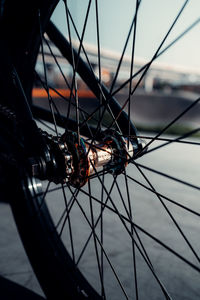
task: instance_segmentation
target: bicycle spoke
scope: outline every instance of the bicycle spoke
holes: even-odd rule
[[[114,116],[110,107],[108,101],[105,96],[101,88],[101,60],[100,43],[99,24],[98,8],[97,1],[95,3],[96,15],[96,19],[97,37],[97,41],[98,45],[97,50],[98,57],[99,77],[99,85],[100,97],[99,101],[100,103],[98,108],[96,109],[99,110],[99,117],[98,124],[96,128],[96,132],[98,133],[98,132],[101,127],[101,123],[105,114],[105,113],[107,110],[113,119],[114,119]],[[82,34],[82,38],[81,38],[79,47],[78,52],[77,64],[75,65],[78,65],[78,62],[80,55],[81,48],[83,47],[82,45],[83,35],[85,34]],[[118,122],[115,122],[118,129],[120,132],[120,129],[117,123]],[[84,26],[83,33],[84,33],[85,28],[87,21],[87,19]],[[104,109],[101,113],[101,108],[104,107]],[[89,59],[86,56],[87,60]],[[104,105],[102,104],[104,101]],[[89,16],[87,15],[86,15],[87,17]],[[93,74],[95,73],[93,72],[92,72]]]
[[[100,240],[102,245],[104,245],[104,234],[103,213],[103,208],[101,205],[100,210]],[[101,274],[103,282],[104,282],[104,262],[103,251],[101,247],[100,251],[101,250],[100,256],[101,260]],[[101,191],[101,202],[104,203],[104,191],[102,186]],[[102,178],[103,184],[104,182],[104,176],[105,176],[103,172]],[[102,297],[104,292],[102,288],[101,293],[101,295]],[[98,220],[97,218],[97,220],[94,226],[96,226],[96,224]]]
[[[199,18],[194,22],[185,30],[179,35],[161,51],[158,53],[154,60],[154,61],[163,54],[169,49],[177,42],[193,29],[194,29],[195,26],[199,24],[200,20],[200,18]],[[148,67],[151,61],[150,61],[147,63],[142,67],[134,74],[132,78],[130,78],[126,81],[119,87],[113,92],[112,92],[111,96],[113,96],[117,94],[121,90],[128,84],[129,84],[130,80],[135,78],[136,77],[143,71]]]
[[[106,252],[98,237],[94,231],[94,233],[95,237],[97,242],[98,242],[99,246],[101,247],[105,257],[111,268],[115,277],[118,282],[121,289],[126,299],[129,299],[123,286],[115,270],[113,265],[110,260],[109,257]],[[78,205],[84,217],[92,231],[93,231],[93,229],[92,225],[89,220],[84,211],[77,198],[75,197],[76,198],[76,202]],[[93,196],[87,193],[89,196],[89,197],[93,198],[91,197]],[[70,186],[69,189],[71,190]]]
[[[67,210],[68,217],[68,221],[69,233],[70,237],[71,249],[73,261],[75,264],[75,258],[74,245],[72,231],[71,219],[69,213],[67,199],[63,184],[62,185],[62,189],[63,195],[65,206],[66,212]]]
[[[73,51],[72,49],[72,56],[74,63],[73,61],[74,67],[74,77],[76,76],[77,68],[80,56],[82,46],[85,33],[86,27],[88,22],[89,12],[90,14],[91,2],[92,4],[91,0],[88,1],[87,9],[84,22],[82,33],[80,40],[80,44],[79,46],[78,53],[77,57],[76,64],[75,63]],[[70,17],[69,12],[70,12],[68,8],[67,1],[68,0],[63,0],[64,2],[66,15],[67,17],[68,29],[69,27],[69,19]],[[74,82],[74,78],[73,77],[72,82]],[[72,41],[70,43],[72,46]]]
[[[198,128],[193,130],[192,130],[181,136],[177,138],[172,139],[172,138],[161,137],[155,138],[155,141],[164,141],[169,142],[169,144],[173,143],[188,144],[193,145],[200,146],[200,142],[189,141],[187,140],[183,140],[181,139],[185,139],[199,132],[200,130],[200,128]],[[136,136],[130,135],[129,138],[135,138],[137,137],[141,139],[148,139],[152,140],[154,137],[152,136],[148,136],[139,134]],[[145,154],[151,152],[151,150],[155,150],[153,149],[155,148],[148,150],[145,153]],[[165,146],[165,144],[162,144],[157,147],[161,146],[162,148],[162,145]],[[127,137],[129,136],[125,135],[123,136]],[[156,151],[156,148],[155,149]]]
[[[13,5],[8,0],[1,11],[2,36],[2,103],[0,107],[0,144],[2,197],[9,200],[14,216],[29,258],[47,298],[59,295],[64,297],[96,299],[134,299],[158,297],[169,300],[173,297],[183,298],[185,291],[197,293],[200,270],[199,242],[197,236],[200,211],[197,199],[200,188],[198,181],[198,152],[200,127],[196,127],[200,101],[198,83],[200,76],[198,69],[198,45],[195,38],[200,21],[196,1],[183,0],[176,3],[150,3],[140,0],[129,1],[129,5],[122,1],[75,0],[49,1],[43,0],[38,3]],[[8,189],[14,177],[13,191]],[[140,129],[146,133],[137,133],[137,122]],[[135,100],[141,100],[134,109]],[[167,104],[171,111],[165,114]],[[183,282],[180,290],[175,288]],[[166,105],[161,103],[163,99],[167,101]],[[24,28],[20,23],[24,19]],[[136,59],[137,52],[141,59]]]
[[[50,89],[54,90],[48,85],[47,87],[47,84],[42,80],[37,72],[34,73],[38,76],[37,77],[42,85],[47,94],[48,102],[50,98],[50,102],[51,103],[50,110],[52,114],[53,112],[53,123],[55,128],[54,130],[58,138],[58,131],[56,121],[56,117],[54,112],[54,108],[56,112],[56,115],[58,115],[60,120],[61,120],[63,127],[65,127],[65,121],[64,121],[62,116],[55,103],[50,94]]]
[[[133,35],[132,48],[131,60],[130,73],[130,78],[132,78],[133,74],[134,61],[135,57],[135,43],[136,37],[137,19],[138,11],[140,2],[137,0],[136,2],[135,15],[135,19]],[[129,85],[129,92],[127,101],[128,107],[128,132],[129,136],[131,132],[131,122],[130,118],[131,110],[131,100],[132,84],[132,80],[130,80]],[[130,140],[128,137],[128,148],[129,146]]]
[[[69,89],[70,89],[70,85],[64,73],[63,72],[63,71],[57,59],[55,54],[53,52],[48,40],[44,37],[45,42],[47,45],[51,55],[53,58],[55,62],[55,63],[59,70],[61,74],[63,79],[64,79],[65,83],[68,88]]]
[[[199,97],[196,101],[192,102],[192,104],[191,104],[181,113],[175,118],[166,126],[149,142],[147,143],[143,149],[144,150],[152,144],[156,139],[157,138],[162,134],[177,121],[182,117],[196,105],[199,103],[200,99]],[[140,154],[139,152],[138,154]]]
[[[135,245],[132,239],[132,251],[133,259],[134,273],[135,285],[135,289],[136,299],[138,299],[138,291],[137,274],[137,267],[136,262],[135,249]],[[131,222],[133,220],[132,207],[131,208],[130,196],[129,187],[126,174],[126,170],[124,173],[126,189],[128,204],[128,210]],[[131,228],[131,234],[134,238],[134,231],[132,225]]]
[[[152,152],[166,146],[171,144],[172,143],[176,142],[179,143],[183,143],[193,145],[200,145],[200,143],[196,142],[185,141],[181,141],[181,140],[190,136],[200,131],[200,128],[197,128],[173,140],[168,139],[168,141],[167,142],[163,144],[146,151],[145,154]],[[163,140],[165,139],[161,139],[157,138],[156,140]],[[165,140],[167,140],[166,138]]]
[[[113,208],[110,206],[106,204],[102,204],[100,200],[93,196],[90,197],[96,202],[103,206],[104,206],[110,211],[116,214],[118,214],[119,213],[121,219],[122,219],[128,223],[132,224],[132,226],[134,226],[142,232],[147,236],[153,240],[157,243],[161,245],[162,247],[166,249],[177,257],[195,270],[199,272],[200,272],[200,268],[195,265],[191,262],[189,261],[177,252],[157,238],[148,232],[140,226],[132,221],[131,221],[125,216],[121,214],[114,209],[116,208]],[[88,195],[83,189],[80,189],[80,190],[83,194]]]
[[[187,211],[188,212],[189,212],[199,217],[200,217],[200,213],[197,212],[177,202],[162,194],[157,192],[158,191],[153,190],[142,183],[140,182],[136,179],[128,175],[127,174],[127,178],[128,178],[132,181],[143,187],[145,189],[157,195],[159,195],[159,197],[161,197],[171,203]]]
[[[83,121],[80,126],[79,124],[80,131],[84,124],[85,126],[86,124],[88,131],[89,133],[90,131],[90,136],[93,137],[93,135],[91,131],[91,129],[89,125],[87,120],[91,117],[89,116],[86,120],[85,114],[87,114],[88,116],[88,113],[79,106],[79,111],[82,117]],[[54,101],[52,99],[52,102],[56,110],[58,116],[62,123],[64,128],[67,129],[67,122],[64,121],[62,116],[56,106]],[[52,87],[48,87],[64,100],[68,102],[70,107],[72,105],[76,106],[75,104],[68,99],[66,98],[62,95],[55,89]],[[41,79],[37,73],[37,76],[44,88],[46,90],[44,82]],[[48,128],[51,130],[55,132],[56,131],[51,128]],[[50,127],[45,124],[44,124],[47,128]],[[67,119],[68,121],[68,117],[67,115]]]
[[[76,197],[76,193],[71,194],[73,195],[73,198],[71,199],[74,199],[70,202],[72,202],[69,208],[68,209],[69,203],[68,205],[65,209],[65,210],[62,215],[58,223],[57,226],[57,228],[60,222],[61,222],[60,220],[63,219],[64,212],[66,211],[67,214],[66,215],[62,225],[61,229],[59,233],[60,238],[61,237],[66,223],[68,221],[69,215],[71,211],[71,210],[73,207],[75,203]]]
[[[100,41],[100,37],[99,20],[98,4],[97,0],[95,0],[95,4],[96,18],[96,29],[97,45],[98,62],[98,75],[99,79],[97,80],[101,90],[102,81],[101,70],[101,56]],[[97,100],[99,100],[99,104],[102,105],[102,94],[100,94],[100,98]],[[99,110],[99,120],[101,117],[101,107]],[[100,130],[101,128],[101,121],[100,123]]]
[[[160,44],[157,50],[153,56],[151,60],[146,67],[143,72],[136,84],[132,91],[131,90],[131,95],[133,95],[136,90],[144,77],[152,64],[156,58],[159,52],[175,25],[182,13],[188,2],[188,0],[186,0],[180,10],[178,14],[172,24],[164,38]],[[119,118],[122,112],[128,103],[129,99],[129,97],[124,103],[122,106],[120,111],[117,116],[115,122]],[[115,124],[113,123],[109,126],[111,127]]]
[[[131,24],[127,37],[122,53],[118,64],[117,67],[115,74],[115,75],[111,84],[110,91],[110,93],[111,95],[114,88],[120,69],[125,53],[130,37],[133,27],[134,26],[135,26],[139,7],[142,1],[143,0],[139,0],[137,4],[137,7]],[[133,74],[130,79],[131,82],[133,78]]]
[[[172,24],[164,38],[160,44],[157,50],[153,56],[150,62],[149,62],[137,83],[131,92],[131,95],[133,95],[140,83],[149,69],[152,64],[156,58],[159,52],[169,35],[175,25],[177,21],[181,15],[188,2],[188,0],[186,0],[180,10],[178,14]],[[121,110],[118,115],[116,119],[116,121],[119,117],[121,113],[126,106],[129,100],[129,97],[124,103],[122,106]],[[113,125],[112,123],[111,127]],[[130,77],[132,78],[132,76]],[[132,81],[132,79],[130,80]]]
[[[89,65],[90,70],[94,77],[95,79],[95,75],[89,59],[87,53],[85,49],[81,38],[76,27],[75,23],[71,14],[68,8],[68,13],[74,29],[76,33],[76,37],[77,35],[79,42],[80,47],[81,45],[82,50],[87,61],[88,67]]]
[[[42,30],[41,26],[40,15],[40,9],[38,12],[38,17],[40,33],[40,40],[42,56],[43,68],[45,80],[45,90],[46,90],[49,103],[49,105],[53,120],[53,123],[55,127],[55,131],[58,138],[58,133],[56,121],[54,112],[53,103],[51,96],[50,97],[48,82],[47,77],[47,73],[45,59],[44,51],[43,40]]]
[[[104,94],[101,88],[101,85],[99,85],[99,97],[101,100],[99,105],[91,114],[86,121],[86,122],[90,120],[95,114],[95,113],[99,111],[100,116],[99,114],[100,125],[102,121],[107,108],[111,116],[111,118],[114,118],[111,110],[108,103],[110,99],[106,99]],[[68,11],[69,15],[75,31],[79,41],[80,47],[79,45],[79,50],[80,52],[81,47],[83,51],[89,67],[91,72],[94,77],[95,80],[96,78],[96,76],[94,72],[92,67],[85,49],[83,45],[82,40],[79,35],[73,19],[71,14],[69,10]],[[98,61],[100,61],[100,44],[99,42],[98,51]],[[97,38],[99,41],[99,33],[97,33]],[[84,125],[86,123],[84,122],[83,122],[80,127]],[[103,110],[101,114],[100,112],[104,107],[104,112]],[[102,99],[104,99],[104,103],[102,103]],[[98,64],[100,66],[101,64],[102,63]],[[116,126],[118,126],[117,123]],[[78,62],[78,59],[77,60]],[[77,64],[78,66],[78,63]]]
[[[68,89],[71,90],[69,99],[68,103],[69,101],[67,112],[66,118],[67,120],[66,124],[63,126],[67,128],[67,123],[69,119],[71,105],[72,103],[72,97],[75,101],[75,106],[77,109],[76,99],[76,95],[74,95],[73,91],[70,87],[70,85],[64,73],[63,72],[61,67],[59,63],[50,46],[48,41],[47,40],[46,38],[45,41],[54,60],[62,76],[62,78],[63,78]],[[80,110],[79,106],[78,109],[79,110]],[[83,112],[81,111],[80,111],[81,113]]]
[[[102,205],[101,206],[101,211],[94,225],[94,227],[95,229],[98,224],[100,220],[102,223],[103,218],[103,212],[106,207],[106,205],[109,199],[108,195],[104,203],[103,201],[102,203],[102,197],[101,198]],[[91,232],[85,243],[83,248],[77,260],[76,265],[78,266],[79,263],[83,255],[90,240],[92,236],[92,232]],[[109,192],[108,194],[109,196],[110,195],[113,189],[116,182],[116,178],[114,178],[114,179]],[[89,195],[87,192],[86,195],[92,199],[93,199],[92,195]],[[101,232],[103,235],[103,228]],[[103,186],[102,188],[102,192],[103,194]],[[104,224],[101,224],[101,225],[102,226]],[[81,189],[80,191],[82,191]],[[102,193],[101,195],[102,196]],[[102,244],[103,246],[103,243]]]
[[[101,285],[101,289],[103,298],[105,298],[104,282],[103,280],[102,273],[102,269],[100,264],[100,260],[97,245],[96,235],[95,228],[94,219],[93,210],[93,206],[91,196],[91,192],[90,179],[88,182],[88,192],[90,196],[89,198],[89,202],[91,218],[91,224],[93,239],[94,241],[94,245],[96,257],[98,267],[98,271],[100,279]]]
[[[152,261],[151,263],[151,261],[144,246],[136,229],[131,224],[132,229],[133,228],[135,235],[136,235],[142,250],[143,251],[145,256],[146,256],[146,258],[153,269]],[[119,185],[116,180],[116,186],[120,196],[122,202],[127,215],[130,220],[131,221],[132,221],[130,215],[130,214],[125,204],[123,197],[121,193],[121,191],[119,187]],[[126,175],[127,178],[130,178],[128,177],[130,176]]]
[[[180,227],[178,223],[162,199],[159,195],[155,194],[157,196],[165,210],[171,219],[177,229],[187,244],[198,261],[200,264],[200,259],[197,254],[193,247],[186,236],[182,229]],[[155,193],[156,191],[149,179],[146,176],[141,170],[139,166],[136,166],[138,170],[143,177],[149,185],[153,191],[154,189]]]
[[[175,251],[170,247],[165,244],[160,240],[148,232],[138,225],[133,222],[133,223],[135,226],[137,228],[147,236],[153,240],[164,248],[166,249],[177,257],[191,267],[195,270],[199,272],[200,272],[200,268],[195,265],[191,262],[185,258],[177,252]],[[126,219],[125,217],[124,219]]]
[[[133,162],[131,163],[137,166],[147,170],[156,174],[160,175],[176,182],[180,183],[184,185],[192,188],[198,190],[200,190],[200,187],[190,183],[174,177],[170,175],[164,173],[160,171],[158,171],[154,169],[143,165],[139,163]]]
[[[114,209],[114,210],[118,216],[124,227],[125,227],[126,231],[129,235],[135,246],[136,246],[143,258],[153,275],[160,287],[163,292],[164,296],[165,294],[166,299],[171,299],[170,295],[169,294],[160,280],[156,274],[154,270],[144,255],[136,241],[132,235],[125,222],[124,219],[121,214],[118,210],[115,204],[110,196],[109,195],[109,199]],[[108,195],[108,192],[105,186],[102,185],[102,181],[100,177],[98,176],[97,176],[101,184],[104,188],[105,193]],[[134,224],[134,222],[130,220],[129,219],[130,224]],[[96,170],[96,168],[95,167],[92,163],[94,170]],[[127,219],[126,217],[125,219]]]
[[[68,216],[72,208],[75,201],[74,196],[72,195],[67,206],[64,210],[60,217],[55,226],[56,229],[58,229],[59,225],[60,225],[66,213],[67,213],[67,215],[63,223],[63,224],[66,223]],[[76,189],[75,195],[77,196],[79,191],[77,190]],[[58,191],[58,188],[55,190]],[[59,189],[61,189],[60,187]]]
[[[70,24],[68,12],[67,6],[68,8],[67,1],[68,0],[62,0],[64,1],[66,16],[67,26],[69,38],[70,45],[71,49],[72,61],[73,75],[70,94],[70,99],[69,103],[72,103],[71,102],[73,92],[74,89],[75,100],[76,108],[76,117],[77,127],[78,143],[80,146],[80,126],[79,121],[80,123],[79,112],[79,101],[77,87],[76,68],[76,67],[73,48],[71,34]],[[69,118],[70,104],[69,104],[68,109],[67,117]]]
[[[87,124],[88,121],[93,118],[94,121],[98,122],[98,120],[94,118],[94,114],[97,112],[95,110],[94,112],[90,114],[85,110],[79,106],[79,109],[80,113],[84,113],[83,114],[88,116],[88,118],[81,123],[80,128],[80,129],[86,124]],[[49,89],[56,93],[58,96],[66,102],[69,103],[70,100],[63,95],[56,89],[49,85]],[[45,85],[41,78],[40,77],[37,73],[36,71],[35,73],[40,82],[44,88],[45,90]],[[61,119],[62,119],[62,117],[58,109],[57,108],[57,113],[58,113]],[[73,106],[76,107],[75,103],[71,102],[71,104],[68,104]],[[64,127],[65,127],[65,123],[63,122],[64,123]],[[56,107],[55,103],[54,104]]]

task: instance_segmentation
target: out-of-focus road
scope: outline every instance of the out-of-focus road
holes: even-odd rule
[[[16,299],[27,300],[37,300],[44,299],[39,296],[44,295],[34,274],[25,252],[16,227],[9,204],[0,202],[0,288],[1,292],[0,299],[5,300],[18,300]]]
[[[164,209],[159,200],[154,194],[148,193],[141,187],[136,184],[129,182],[130,188],[131,198],[135,222],[154,235],[179,253],[198,266],[199,263],[183,239]],[[0,202],[0,275],[24,286],[41,295],[43,294],[34,275],[25,253],[17,232],[10,209],[8,204]],[[157,273],[160,279],[165,285],[173,299],[180,300],[194,300],[200,299],[200,277],[199,273],[183,263],[163,249],[161,246],[140,234]],[[199,170],[200,163],[199,146],[180,144],[175,143],[151,153],[137,161],[144,165],[189,182],[194,185],[199,186],[200,175]],[[130,247],[127,242],[127,236],[120,233],[121,228],[113,215],[106,212],[104,218],[106,226],[104,233],[108,243],[113,244],[114,249],[107,247],[110,257],[115,263],[119,263],[118,271],[122,273],[122,281],[129,295],[133,292],[130,287],[133,281],[132,272],[129,265],[130,257],[128,250]],[[164,177],[155,174],[149,171],[142,169],[156,190],[160,193],[184,205],[189,207],[195,211],[200,212],[199,190],[191,188]],[[200,226],[199,217],[195,216],[172,204],[165,201],[165,203],[171,212],[198,254],[200,253],[200,245],[199,232]],[[138,253],[137,252],[138,266],[138,282],[140,299],[164,299],[164,297],[151,275]],[[130,165],[127,169],[127,173],[144,184],[149,185],[145,181],[139,174],[134,165]],[[119,291],[110,282],[111,290],[108,299],[122,300],[123,298]],[[92,259],[84,259],[82,268],[86,268],[88,272],[88,279],[94,267]],[[78,217],[79,223],[78,228],[74,228],[78,240],[79,239],[78,230],[84,227],[84,223]],[[52,201],[52,209],[56,209],[57,205],[55,199],[59,200],[59,195],[55,194],[50,201]],[[118,182],[121,187],[123,193],[124,185],[124,177],[119,178]],[[74,209],[74,216],[78,216],[78,210]],[[118,195],[111,195],[117,202]],[[129,299],[135,299],[133,295]]]

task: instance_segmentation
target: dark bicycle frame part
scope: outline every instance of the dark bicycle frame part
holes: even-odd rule
[[[32,101],[31,97],[32,85],[34,81],[34,69],[40,45],[40,25],[42,28],[42,34],[46,31],[49,37],[58,48],[64,57],[72,64],[72,51],[69,43],[59,31],[49,20],[54,9],[57,4],[58,0],[52,0],[34,1],[34,4],[30,6],[28,1],[15,2],[9,0],[5,1],[0,1],[0,40],[1,44],[0,51],[1,58],[0,63],[1,72],[0,77],[1,95],[0,102],[14,110],[20,123],[28,153],[32,155],[39,155],[43,150],[42,141],[39,136],[36,124],[33,117],[39,117],[47,121],[52,121],[50,111],[37,107],[32,107]],[[103,84],[100,91],[98,80],[85,63],[73,48],[73,53],[77,67],[77,72],[85,81],[89,88],[99,100],[101,89],[104,95],[103,100],[105,105],[109,104],[114,117],[118,115],[121,109],[115,98],[111,96]],[[123,111],[117,121],[121,129],[123,134],[127,135],[129,130],[128,117]],[[74,120],[67,120],[69,130],[76,130],[76,125]],[[135,127],[131,122],[130,127],[130,134],[136,136],[137,132]],[[83,127],[83,133],[87,135],[87,126]],[[56,116],[59,126],[59,120],[59,116]],[[137,139],[134,140],[137,144]]]
[[[75,62],[77,72],[87,85],[92,92],[93,92],[97,99],[100,99],[103,94],[102,101],[104,105],[109,105],[114,117],[116,118],[121,110],[121,107],[113,96],[111,96],[108,90],[105,85],[101,84],[101,89],[99,85],[99,81],[92,72],[89,67],[78,54],[78,52],[73,48],[73,55]],[[61,53],[69,62],[72,66],[73,62],[72,53],[70,44],[67,40],[51,21],[46,28],[46,32],[50,39],[60,51]],[[118,119],[117,122],[124,135],[129,135],[128,116],[123,110]],[[137,131],[132,122],[130,125],[130,135],[137,135]]]
[[[30,108],[31,106],[31,94],[33,81],[34,69],[40,44],[40,37],[39,32],[40,28],[39,23],[39,15],[40,15],[42,30],[44,32],[50,17],[58,1],[56,0],[45,0],[41,1],[37,0],[30,4],[29,1],[20,1],[2,0],[0,3],[0,58],[0,84],[1,90],[0,103],[8,107],[15,112],[17,117],[19,126],[24,136],[24,143],[28,154],[33,155],[38,155],[42,150],[41,146],[42,142],[38,133],[37,127]]]

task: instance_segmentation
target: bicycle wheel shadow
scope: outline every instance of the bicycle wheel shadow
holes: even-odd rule
[[[12,281],[1,276],[0,277],[0,295],[1,293],[0,299],[3,300],[44,300],[47,298],[44,298],[41,296],[22,286]]]

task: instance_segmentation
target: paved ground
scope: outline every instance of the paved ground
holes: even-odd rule
[[[0,299],[4,300],[27,299],[40,299],[43,294],[31,268],[21,242],[8,204],[4,203],[0,203],[0,288],[2,292]],[[133,192],[133,205],[137,223],[151,232],[188,259],[198,265],[196,260],[188,249],[188,247],[177,232],[173,225],[159,203],[158,199],[135,185],[129,185]],[[199,273],[186,266],[170,255],[160,246],[144,238],[144,242],[160,277],[172,295],[172,299],[181,300],[200,300],[200,278]],[[156,156],[152,153],[145,157],[141,162],[146,165],[175,176],[175,170],[177,171],[176,176],[199,186],[199,166],[200,162],[199,147],[185,146],[181,144],[177,144],[162,150],[157,151]],[[182,185],[161,177],[146,171],[149,179],[159,192],[164,194],[173,199],[177,199],[181,203],[197,211],[200,211],[199,196],[199,191]],[[108,250],[113,261],[123,263],[128,271],[130,258],[124,248],[127,242],[125,235],[121,236],[121,227],[117,227],[119,222],[115,223],[115,218],[109,214],[105,214],[105,220],[107,227],[105,231],[106,239],[108,235],[110,236],[109,245],[114,245],[114,249]],[[200,247],[199,234],[199,218],[174,207],[174,206],[167,203],[168,207],[173,213],[184,232],[192,243],[198,255]],[[140,299],[163,300],[163,294],[158,291],[154,288],[154,282],[150,280],[151,276],[138,255],[138,275],[141,281]],[[77,227],[73,229],[77,231],[77,245],[80,241],[77,229],[83,228],[84,224],[78,216],[78,210],[74,209],[74,220],[78,220]],[[122,272],[123,276],[122,280],[128,291],[132,285],[132,277],[126,272]],[[94,260],[89,256],[90,260],[83,261],[87,269],[92,272],[94,265]],[[58,208],[57,203],[59,196],[52,193],[52,208]],[[112,296],[107,299],[121,300],[123,297],[118,297],[114,286]],[[133,177],[137,176],[136,170],[130,167],[128,172]],[[119,183],[123,191],[123,183]],[[24,287],[23,288],[14,284],[17,283]],[[117,195],[113,197],[117,202]]]
[[[0,288],[1,294],[0,299],[3,300],[26,300],[37,300],[43,299],[43,293],[35,276],[33,272],[25,252],[17,231],[12,215],[9,204],[4,203],[0,203]]]

